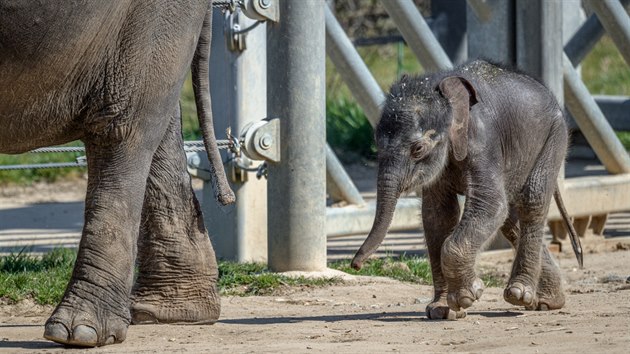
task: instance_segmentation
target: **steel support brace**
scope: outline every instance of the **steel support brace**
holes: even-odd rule
[[[363,109],[372,127],[375,127],[380,118],[381,106],[385,99],[385,95],[342,28],[329,8],[326,7],[325,21],[326,25],[326,52],[344,81],[359,104]]]
[[[326,144],[326,178],[328,193],[335,202],[340,201],[344,201],[350,204],[362,206],[365,203],[362,196],[347,173],[331,148]]]
[[[369,232],[375,217],[376,211],[376,200],[370,200],[364,207],[349,206],[341,208],[328,208],[327,213],[326,232],[329,239],[348,235],[365,234]],[[420,198],[410,197],[408,198],[399,198],[397,202],[396,208],[393,219],[388,231],[419,230],[422,226],[422,220],[419,212],[421,203]]]
[[[324,13],[325,1],[301,1],[279,0],[279,23],[268,24],[268,88],[267,107],[269,116],[281,117],[281,163],[269,162],[268,197],[268,264],[273,271],[320,271],[326,268],[326,187],[325,118],[325,28]]]
[[[567,42],[564,47],[564,51],[571,61],[574,66],[578,66],[581,62],[601,38],[605,32],[603,27],[596,14],[592,14]],[[624,8],[630,4],[630,0],[620,0],[620,2]]]
[[[564,55],[563,62],[565,103],[580,129],[601,161],[609,172],[613,174],[630,173],[630,157],[617,137],[609,123],[604,116],[577,73],[568,57]]]
[[[405,40],[419,60],[425,71],[432,72],[451,69],[453,65],[451,61],[433,34],[430,28],[413,2],[409,0],[382,0],[381,2],[388,13],[393,19]]]
[[[617,0],[589,0],[588,3],[595,12],[597,16],[619,50],[628,65],[630,65],[630,19],[623,5]]]
[[[565,205],[570,206],[570,212],[572,217],[585,217],[591,215],[595,215],[601,218],[605,214],[622,210],[630,210],[630,175],[624,173],[623,175],[569,178],[565,182],[565,188],[563,192],[563,197]],[[551,203],[548,218],[551,221],[562,221],[561,216],[555,203]]]

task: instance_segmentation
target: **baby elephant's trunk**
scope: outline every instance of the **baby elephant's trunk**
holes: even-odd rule
[[[398,197],[397,188],[395,187],[384,188],[379,186],[377,197],[376,214],[372,228],[368,236],[354,257],[351,264],[352,268],[357,270],[361,269],[363,262],[375,252],[382,242],[385,237],[393,218]]]

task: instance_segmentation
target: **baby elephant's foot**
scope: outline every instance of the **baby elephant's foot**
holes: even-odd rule
[[[511,304],[516,305],[524,306],[528,309],[536,309],[538,302],[537,297],[535,291],[532,286],[526,285],[519,282],[512,282],[504,291],[504,299]]]
[[[438,300],[440,301],[435,301],[427,305],[426,310],[427,317],[432,320],[439,320],[443,319],[454,320],[466,317],[466,311],[455,311],[451,310],[445,300]]]
[[[452,310],[459,311],[462,309],[465,309],[472,306],[473,302],[479,299],[483,293],[484,287],[482,280],[476,277],[475,279],[469,286],[463,287],[455,291],[449,291],[447,298],[448,305]]]
[[[531,286],[526,286],[521,283],[515,282],[506,288],[504,292],[504,299],[511,304],[524,306],[528,310],[534,310],[545,311],[563,308],[565,301],[564,295],[561,289],[558,289],[554,292],[546,291],[541,291],[540,286],[538,292],[534,293]],[[545,290],[549,289],[541,289]]]

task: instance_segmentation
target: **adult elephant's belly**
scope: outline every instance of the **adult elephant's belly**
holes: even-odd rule
[[[81,112],[99,70],[115,45],[117,36],[129,6],[129,1],[64,2],[62,7],[59,2],[18,1],[14,2],[0,2],[0,153],[19,153],[43,146],[59,144],[78,139],[82,136]]]

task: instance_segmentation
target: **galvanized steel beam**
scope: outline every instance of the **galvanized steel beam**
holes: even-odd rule
[[[325,111],[325,1],[301,1],[279,0],[280,22],[268,25],[267,72],[268,83],[267,108],[269,116],[281,117],[281,163],[268,162],[268,264],[273,271],[320,271],[326,268],[326,186]]]
[[[326,180],[328,193],[335,202],[340,201],[345,201],[350,204],[358,205],[362,205],[365,203],[362,196],[345,170],[330,146],[326,145]]]
[[[623,5],[617,0],[588,0],[588,3],[597,15],[602,24],[624,58],[627,64],[630,65],[630,19]]]
[[[630,175],[625,174],[623,175],[569,178],[565,180],[565,187],[562,194],[564,202],[572,217],[583,217],[591,215],[598,215],[625,210],[630,210]],[[555,221],[561,220],[561,216],[555,203],[551,203],[548,215],[548,220]]]
[[[618,139],[609,123],[604,116],[577,73],[568,57],[564,55],[563,63],[564,81],[565,103],[580,129],[601,161],[609,172],[613,174],[630,173],[630,159],[625,149]]]
[[[343,29],[338,22],[328,7],[326,7],[325,12],[326,34],[326,51],[329,57],[337,69],[338,72],[365,113],[372,127],[375,127],[380,118],[381,106],[385,99],[385,95]]]
[[[438,42],[430,28],[413,2],[409,0],[383,0],[381,2],[388,13],[393,19],[405,40],[416,56],[425,70],[425,71],[432,72],[451,69],[453,65],[451,61]]]
[[[353,206],[349,206],[341,208],[328,208],[326,212],[326,233],[328,238],[338,237],[357,234],[366,234],[370,231],[376,212],[376,200],[371,200],[361,207]],[[422,227],[422,223],[420,215],[420,206],[421,201],[417,198],[399,198],[392,222],[388,231],[418,230]]]

